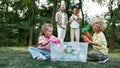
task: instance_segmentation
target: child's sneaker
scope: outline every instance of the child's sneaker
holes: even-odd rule
[[[41,55],[37,57],[37,60],[46,60],[47,58],[45,56]]]
[[[98,61],[100,63],[104,63],[108,61],[110,59],[107,57],[103,57],[102,60]]]

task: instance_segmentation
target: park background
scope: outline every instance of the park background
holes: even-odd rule
[[[30,56],[30,55],[27,50],[27,47],[30,45],[36,46],[37,41],[41,27],[44,23],[49,23],[53,24],[54,28],[54,32],[53,33],[56,37],[57,35],[57,31],[55,19],[55,13],[58,11],[61,1],[64,1],[62,0],[0,0],[0,67],[4,67],[19,68],[25,68],[29,67],[33,68],[35,64],[35,68],[40,67],[40,66],[44,68],[49,67],[47,68],[66,67],[72,67],[71,65],[73,65],[73,67],[91,67],[91,68],[95,67],[112,67],[120,67],[119,63],[120,63],[120,18],[120,0],[65,0],[66,8],[65,12],[69,15],[67,16],[70,17],[72,13],[72,7],[76,6],[77,8],[78,6],[81,16],[82,19],[81,24],[81,28],[84,26],[87,21],[85,16],[88,15],[88,18],[91,19],[95,17],[99,17],[104,18],[106,23],[107,23],[107,27],[104,32],[105,33],[108,44],[110,60],[108,63],[102,65],[97,63],[93,63],[87,62],[88,63],[72,62],[67,62],[69,63],[63,62],[59,62],[43,61],[41,62],[37,61],[33,61]],[[68,25],[65,41],[70,41],[70,26]],[[90,48],[91,49],[92,49],[91,45]]]

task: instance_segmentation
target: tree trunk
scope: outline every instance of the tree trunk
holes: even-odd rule
[[[53,7],[52,16],[51,22],[52,24],[55,23],[55,16],[57,4],[57,0],[53,0],[53,5],[54,3]]]
[[[69,0],[65,0],[66,6],[66,12],[68,15],[68,19],[70,16],[69,11],[69,7],[70,1]]]
[[[3,8],[5,12],[5,20],[7,18],[8,14],[8,7],[9,5],[7,1],[5,0],[5,4],[6,2],[5,7],[5,9],[3,6]]]
[[[32,1],[31,8],[32,12],[31,10],[31,15],[30,19],[32,20],[30,20],[31,28],[29,40],[29,45],[32,45],[33,36],[34,26],[34,1]]]
[[[82,26],[84,26],[85,25],[84,20],[84,16],[82,4],[83,3],[82,0],[79,0],[79,9],[81,10],[82,18]]]
[[[33,28],[32,26],[30,33],[29,41],[29,45],[32,45],[32,40],[33,32]]]
[[[82,2],[83,1],[79,0],[79,9],[81,10],[82,18],[82,25],[80,27],[80,34],[82,30],[82,28],[85,24],[84,21],[84,15],[82,6]],[[80,40],[81,38],[81,33],[80,35]],[[82,42],[81,39],[80,41]]]
[[[66,6],[65,12],[66,12],[68,16],[68,20],[69,19],[71,14],[70,15],[69,9],[70,1],[69,0],[65,0]],[[69,39],[70,35],[69,32],[70,34],[70,29],[69,24],[68,24],[66,32],[66,41],[70,41],[70,37]]]
[[[110,4],[108,5],[110,5],[109,10],[111,14],[110,16],[112,24],[111,26],[110,39],[110,45],[109,49],[112,50],[114,50],[114,42],[115,30],[115,21],[113,21],[113,15],[112,8],[113,0],[110,0]]]
[[[115,30],[115,23],[113,21],[112,23],[110,35],[110,45],[109,49],[112,50],[114,50],[114,42]]]
[[[9,5],[7,1],[6,3],[6,7],[5,10],[7,14],[8,12],[8,7]]]

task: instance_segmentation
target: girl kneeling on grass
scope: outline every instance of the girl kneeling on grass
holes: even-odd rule
[[[93,45],[93,49],[95,49],[89,52],[88,53],[88,57],[92,58],[97,61],[101,63],[105,63],[108,59],[107,55],[108,53],[107,42],[103,32],[104,28],[105,30],[106,25],[103,21],[102,19],[98,18],[97,18],[92,21],[94,22],[91,22],[91,24],[92,28],[95,33],[94,33],[92,37],[89,33],[90,32],[85,32],[84,35],[82,35],[83,40],[88,43]]]
[[[51,58],[50,53],[50,42],[55,43],[60,43],[60,42],[56,37],[52,35],[53,30],[53,26],[50,24],[44,24],[42,27],[40,35],[38,39],[38,47],[36,48],[32,46],[29,46],[28,50],[32,56],[33,58],[34,59],[39,60],[43,60],[50,59]]]

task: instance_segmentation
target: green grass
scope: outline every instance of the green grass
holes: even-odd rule
[[[79,62],[65,62],[55,61],[57,62],[48,60],[43,61],[39,61],[33,60],[30,54],[28,53],[27,48],[28,47],[0,47],[0,68],[120,68],[120,50],[115,50],[117,51],[111,52],[109,54],[109,58],[110,58],[108,62],[103,64],[102,64],[95,62],[89,61],[85,63]]]

